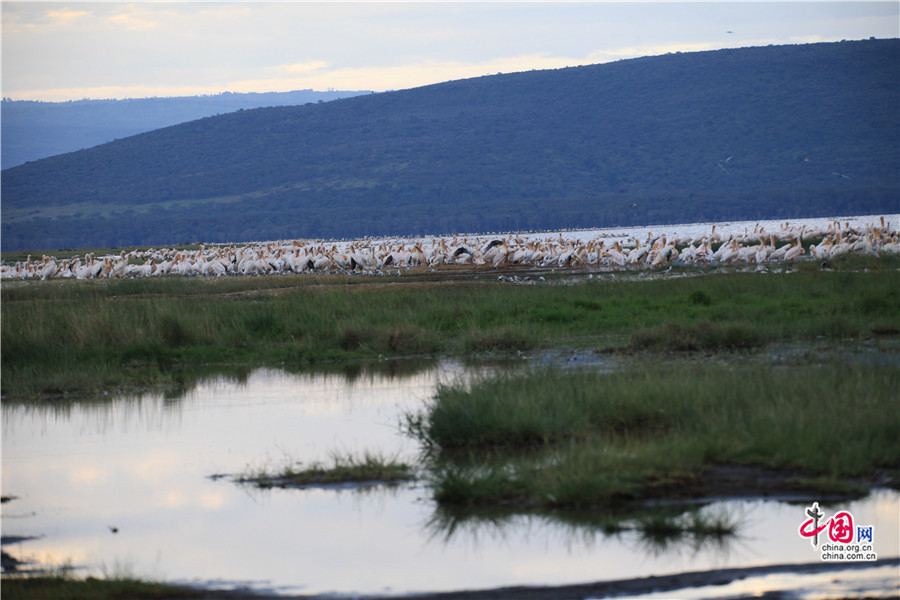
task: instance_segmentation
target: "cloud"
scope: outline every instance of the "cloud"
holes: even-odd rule
[[[401,65],[345,67],[330,68],[324,61],[313,61],[291,65],[284,65],[273,69],[273,77],[230,81],[227,86],[230,91],[240,92],[259,91],[288,91],[298,89],[316,89],[365,90],[380,91],[411,88],[445,81],[503,73],[542,69],[551,69],[588,63],[587,58],[558,57],[539,54],[521,55],[481,61],[467,62],[429,60]]]
[[[156,29],[160,25],[155,21],[151,21],[134,14],[122,13],[107,18],[106,21],[117,26],[122,26],[129,30],[135,31]]]
[[[307,73],[322,69],[328,66],[328,63],[321,61],[310,61],[306,62],[278,66],[271,69],[276,72],[291,75],[301,73]]]
[[[334,67],[325,61],[315,60],[269,67],[263,70],[267,76],[258,78],[246,78],[200,84],[164,85],[109,85],[23,90],[8,94],[15,99],[38,99],[46,101],[61,101],[85,98],[102,99],[142,97],[167,97],[212,94],[224,92],[249,92],[291,91],[301,89],[325,89],[383,91],[415,87],[453,80],[480,76],[531,70],[551,69],[588,64],[592,61],[587,57],[577,58],[530,54],[473,62],[428,60],[407,64],[380,66],[356,66]]]
[[[51,22],[49,24],[70,24],[92,14],[90,12],[81,10],[74,10],[67,8],[57,10],[49,10],[44,12],[44,17]]]
[[[896,3],[837,2],[833,3],[605,3],[479,3],[159,2],[42,4],[38,2],[3,2],[3,92],[11,98],[54,100],[188,95],[233,92],[286,91],[296,89],[388,90],[401,89],[482,75],[593,64],[642,56],[746,46],[896,36]]]

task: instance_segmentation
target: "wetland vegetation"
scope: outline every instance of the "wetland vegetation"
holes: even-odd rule
[[[773,368],[763,364],[700,364],[677,359],[669,364],[651,364],[614,372],[543,370],[486,378],[465,386],[444,385],[424,412],[410,417],[410,428],[430,447],[435,499],[444,504],[607,510],[659,497],[721,496],[720,482],[706,474],[719,465],[752,466],[788,474],[770,491],[754,481],[763,493],[808,489],[848,492],[846,481],[856,477],[867,481],[875,471],[900,468],[900,422],[891,415],[900,383],[900,372],[895,365],[848,364],[837,360],[818,365]],[[747,484],[743,490],[727,489],[728,493],[748,493],[755,486]]]
[[[305,468],[300,468],[296,461],[290,460],[279,470],[274,471],[265,467],[256,468],[238,476],[235,481],[262,488],[281,487],[300,487],[379,484],[393,484],[414,479],[415,477],[411,466],[399,461],[394,457],[385,457],[375,453],[365,452],[361,458],[348,454],[333,453],[330,465],[315,463]]]
[[[753,465],[801,474],[793,481],[833,489],[847,479],[898,468],[900,424],[890,416],[900,380],[895,351],[900,333],[900,272],[895,258],[855,257],[825,271],[807,262],[791,272],[744,272],[733,269],[685,270],[692,277],[612,276],[587,279],[584,275],[549,274],[541,285],[511,285],[475,272],[446,271],[441,275],[413,270],[389,281],[340,276],[307,276],[5,283],[3,287],[2,384],[5,398],[33,398],[151,386],[185,386],[185,372],[256,364],[325,365],[411,355],[515,355],[527,350],[568,347],[619,357],[622,368],[613,373],[548,369],[483,379],[469,385],[443,385],[426,411],[409,417],[408,428],[431,450],[435,495],[441,504],[515,504],[534,507],[607,507],[660,495],[705,494],[703,474],[717,464]],[[335,458],[333,466],[246,475],[245,481],[268,485],[408,478],[408,467],[369,456]],[[779,366],[771,354],[784,347],[794,358]],[[839,452],[828,451],[843,440],[854,440]],[[884,363],[866,353],[892,357]]]
[[[868,340],[895,342],[900,334],[900,274],[897,257],[855,257],[824,270],[807,263],[792,272],[740,272],[731,268],[673,271],[668,277],[608,275],[587,280],[584,275],[548,273],[542,285],[518,285],[496,281],[496,275],[451,270],[438,275],[412,270],[390,280],[340,276],[298,276],[21,282],[5,282],[2,287],[2,389],[6,399],[182,385],[182,367],[270,364],[305,365],[416,355],[506,353],[553,347],[589,348],[604,352],[658,356],[673,352],[706,353],[754,351],[776,343],[823,342],[853,346]]]
[[[444,382],[422,410],[406,414],[405,430],[422,441],[422,462],[411,466],[381,455],[334,454],[330,462],[250,471],[234,479],[262,487],[286,487],[424,478],[436,502],[432,526],[436,536],[452,536],[457,529],[498,526],[522,513],[561,522],[577,531],[634,532],[649,548],[665,552],[668,544],[717,544],[738,532],[734,520],[702,510],[686,511],[682,501],[787,492],[861,494],[874,485],[896,487],[900,470],[900,425],[895,412],[900,336],[900,266],[895,258],[854,257],[822,267],[812,261],[758,272],[735,268],[677,269],[663,273],[542,273],[546,281],[521,284],[497,280],[496,273],[448,269],[437,274],[411,269],[399,277],[303,276],[4,282],[2,289],[3,401],[32,402],[68,396],[99,401],[94,392],[190,386],[202,374],[251,371],[255,366],[277,364],[287,369],[367,368],[381,357],[462,355],[476,364],[501,356],[526,365],[519,357],[562,348],[561,356],[609,358],[615,369],[572,368],[564,359],[549,367],[505,370],[467,380]],[[56,577],[3,579],[4,591],[14,597],[41,597],[39,588],[102,585]],[[723,480],[738,471],[738,483]]]

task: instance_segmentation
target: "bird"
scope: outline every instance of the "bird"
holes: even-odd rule
[[[587,239],[574,232],[561,232],[541,237],[522,232],[476,236],[459,234],[451,239],[439,237],[420,239],[367,240],[324,242],[279,241],[241,246],[202,247],[198,250],[147,249],[96,257],[93,253],[66,260],[48,256],[0,265],[0,279],[104,278],[181,276],[268,275],[307,272],[344,272],[370,276],[394,275],[418,266],[435,270],[445,264],[487,265],[497,269],[515,265],[551,268],[592,268],[627,269],[666,268],[674,264],[761,263],[797,260],[805,255],[820,262],[833,259],[842,254],[900,254],[900,240],[896,229],[883,218],[863,225],[837,221],[815,225],[783,223],[743,227],[742,234],[733,227],[720,233],[714,223],[706,235],[693,230],[689,236],[668,232],[664,235],[594,232]],[[729,156],[715,161],[725,172],[735,157]],[[833,176],[850,179],[849,175],[834,171]],[[803,239],[819,242],[804,248]]]
[[[799,255],[804,253],[805,251],[801,244],[799,239],[794,242],[794,243],[790,249],[785,253],[784,258],[785,261],[792,261],[796,259]]]

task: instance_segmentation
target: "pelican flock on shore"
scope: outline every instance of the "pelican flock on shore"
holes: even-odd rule
[[[517,266],[550,269],[576,269],[606,271],[652,269],[677,265],[757,264],[815,259],[823,262],[843,254],[900,255],[900,239],[897,227],[900,214],[888,217],[857,217],[834,219],[807,219],[796,222],[756,222],[658,227],[655,235],[650,228],[614,229],[544,233],[519,233],[413,238],[371,239],[348,241],[294,240],[249,244],[206,244],[194,250],[161,248],[137,250],[99,257],[92,253],[63,260],[46,255],[0,266],[0,279],[117,278],[176,276],[213,276],[312,273],[350,273],[368,275],[397,275],[410,268],[440,269],[446,265],[461,265],[500,270]]]

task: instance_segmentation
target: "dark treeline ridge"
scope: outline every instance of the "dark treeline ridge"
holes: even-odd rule
[[[288,92],[238,93],[227,92],[212,95],[118,99],[88,99],[60,102],[2,99],[2,167],[7,168],[55,155],[75,151],[160,128],[201,118],[244,109],[322,102],[372,92],[350,91],[316,91],[308,89]]]
[[[583,67],[495,75],[303,106],[245,110],[174,126],[3,171],[3,249],[173,244],[185,241],[241,241],[289,238],[502,231],[750,219],[896,213],[900,191],[900,39],[734,49],[658,56]]]

